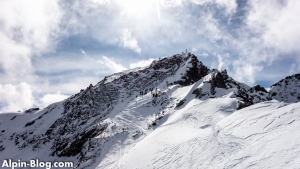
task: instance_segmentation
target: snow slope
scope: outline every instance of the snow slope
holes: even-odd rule
[[[120,168],[300,168],[300,146],[298,142],[300,138],[299,127],[300,129],[300,103],[291,104],[275,101],[271,101],[260,103],[232,113],[234,110],[235,100],[227,98],[206,100],[205,102],[195,100],[188,104],[184,110],[175,111],[165,123],[159,128],[154,131],[132,148],[120,159]]]

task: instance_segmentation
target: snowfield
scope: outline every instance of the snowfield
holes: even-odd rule
[[[273,100],[266,102],[260,103],[236,112],[229,116],[228,118],[224,119],[217,124],[216,130],[218,142],[224,145],[236,142],[242,147],[234,154],[227,154],[230,156],[230,160],[224,166],[240,168],[299,168],[300,164],[300,146],[299,142],[300,136],[299,132],[300,130],[300,103],[295,103],[289,104]]]
[[[167,120],[160,126],[133,147],[127,152],[123,152],[122,157],[119,157],[118,164],[119,168],[223,168],[299,168],[300,164],[300,145],[299,141],[300,137],[300,103],[296,103],[288,104],[274,100],[256,104],[244,109],[235,112],[236,100],[228,98],[223,98],[219,99],[210,99],[206,101],[193,100],[182,109],[172,112]]]

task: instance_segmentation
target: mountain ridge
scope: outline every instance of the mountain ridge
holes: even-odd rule
[[[13,125],[23,124],[12,130],[7,127],[0,135],[0,152],[8,152],[7,146],[17,148],[15,152],[17,154],[25,150],[38,154],[42,152],[44,160],[49,159],[65,158],[74,161],[76,168],[86,168],[93,167],[98,163],[103,164],[110,148],[114,150],[115,142],[125,142],[128,147],[133,146],[162,124],[177,111],[182,111],[197,98],[201,102],[210,102],[217,104],[213,99],[222,99],[226,102],[221,106],[229,107],[220,116],[225,117],[231,113],[258,103],[268,101],[275,98],[280,101],[291,102],[299,102],[299,74],[290,76],[271,86],[270,93],[258,85],[251,87],[236,81],[227,74],[226,70],[220,71],[214,69],[210,70],[191,53],[185,53],[163,58],[152,62],[149,66],[129,70],[106,77],[94,86],[90,85],[85,89],[61,102],[54,103],[42,110],[32,109],[25,114],[7,119],[14,122]],[[289,89],[288,94],[273,94],[281,89],[282,83]],[[207,126],[216,125],[219,118]],[[290,100],[290,90],[295,93]]]

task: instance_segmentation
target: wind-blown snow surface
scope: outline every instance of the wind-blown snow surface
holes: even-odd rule
[[[270,101],[269,93],[259,86],[250,87],[242,83],[237,82],[227,75],[226,71],[209,70],[191,54],[183,54],[161,59],[146,67],[129,70],[109,76],[94,86],[90,85],[87,89],[61,102],[55,103],[42,110],[32,109],[22,113],[14,113],[0,114],[0,160],[9,159],[27,161],[35,159],[42,161],[73,161],[75,168],[184,168],[300,168],[299,160],[300,145],[297,141],[300,136],[300,113],[300,103],[285,103],[274,100]],[[298,90],[297,85],[291,85],[290,90]],[[159,97],[153,97],[153,93],[157,93]],[[144,94],[140,94],[142,90]]]
[[[288,104],[274,100],[256,104],[229,115],[235,110],[236,100],[228,98],[220,98],[218,99],[210,99],[205,101],[195,100],[191,100],[184,108],[172,112],[167,120],[160,126],[129,150],[124,151],[120,145],[121,154],[117,159],[115,167],[133,169],[134,168],[300,168],[300,146],[299,142],[300,136],[300,103]],[[99,168],[104,167],[100,164]]]

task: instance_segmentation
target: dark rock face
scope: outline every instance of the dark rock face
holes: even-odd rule
[[[181,57],[183,56],[176,54],[178,55],[173,55],[172,57],[164,58],[154,61],[153,62],[151,65],[151,66],[154,70],[169,69],[173,69],[174,72],[177,65],[177,67],[179,66],[187,60],[187,58]]]
[[[189,53],[187,57],[192,59],[187,63],[191,64],[191,66],[187,71],[181,78],[183,80],[179,80],[175,82],[175,84],[179,84],[183,86],[186,86],[194,83],[199,80],[203,77],[207,75],[209,71],[209,69],[205,66],[204,66],[202,62],[199,61],[195,55]]]
[[[241,109],[249,106],[259,102],[270,100],[268,92],[262,87],[258,85],[251,88],[248,86],[242,83],[240,83],[236,81],[227,75],[227,71],[225,70],[224,69],[221,73],[216,69],[214,69],[210,71],[210,80],[203,82],[206,83],[210,83],[210,89],[209,93],[204,91],[200,88],[195,89],[195,90],[191,93],[196,95],[196,98],[203,98],[203,96],[207,96],[210,95],[210,98],[214,98],[216,93],[216,88],[220,88],[227,89],[234,88],[238,89],[234,92],[234,97],[238,98],[239,102],[238,101],[237,109]]]
[[[239,90],[237,94],[236,95],[235,93],[236,97],[241,98],[241,101],[239,101],[237,109],[239,109],[238,110],[252,105],[257,103],[270,100],[270,99],[267,92],[251,92],[248,90]],[[250,88],[250,90],[252,89],[254,88]]]
[[[31,108],[27,110],[23,113],[33,113],[39,110],[39,108]]]
[[[237,110],[239,110],[243,108],[247,107],[254,104],[253,100],[254,99],[250,97],[252,96],[249,96],[247,92],[243,90],[239,90],[237,94],[235,94],[235,96],[241,98],[241,101],[239,101],[237,106]]]
[[[176,105],[176,109],[177,108],[181,106],[185,103],[186,99],[182,99],[184,100],[180,100],[180,102]]]
[[[5,151],[5,147],[2,145],[0,145],[0,151],[1,153],[4,149]]]
[[[79,134],[70,142],[70,146],[62,146],[55,149],[57,150],[52,153],[56,153],[60,158],[60,156],[64,156],[68,157],[77,155],[78,154],[82,151],[84,144],[90,139],[102,133],[99,133],[99,131],[104,131],[105,127],[104,127],[100,129],[94,127],[94,128],[91,129],[87,131],[85,131]]]
[[[256,85],[250,89],[250,92],[256,91],[257,92],[262,91],[260,92],[268,93],[266,89],[265,88],[260,86],[261,85]]]
[[[211,92],[210,90],[211,95],[215,95],[216,93],[215,88],[222,88],[226,89],[227,88],[223,77],[221,73],[218,70],[214,69],[211,72],[212,76],[210,81],[211,85]]]
[[[202,89],[201,88],[197,88],[191,93],[196,95],[196,98],[201,98],[202,94]]]
[[[223,88],[226,89],[227,88],[223,77],[221,73],[220,72],[216,72],[218,73],[214,76],[214,80],[213,80],[215,84],[214,83],[215,87],[219,88]]]

